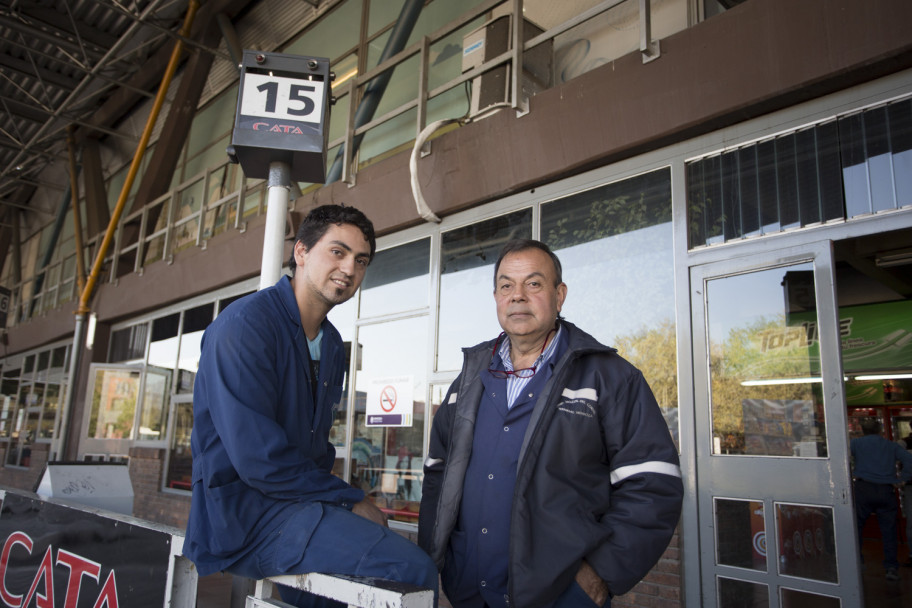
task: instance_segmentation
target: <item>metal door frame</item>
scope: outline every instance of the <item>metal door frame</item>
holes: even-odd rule
[[[689,267],[692,334],[694,408],[695,466],[697,485],[695,491],[698,528],[700,575],[702,605],[709,608],[717,606],[716,574],[732,575],[740,579],[768,584],[770,591],[770,607],[780,607],[779,590],[781,586],[840,597],[843,607],[861,605],[863,597],[851,486],[847,424],[842,368],[832,240],[821,240],[787,248],[755,253],[749,257],[734,257]],[[712,456],[709,402],[709,380],[705,288],[706,280],[795,264],[813,262],[817,307],[828,456],[821,459],[806,459],[787,457]],[[824,583],[779,574],[777,564],[778,546],[774,540],[768,542],[767,573],[716,565],[715,527],[710,480],[727,468],[736,472],[755,470],[758,463],[767,468],[793,466],[826,478],[816,480],[816,487],[809,488],[805,476],[790,489],[791,494],[772,497],[769,492],[756,488],[732,488],[733,492],[716,495],[720,498],[751,498],[764,501],[764,516],[768,538],[776,539],[775,504],[781,501],[798,504],[808,504],[807,495],[829,493],[829,500],[810,502],[832,507],[837,556],[838,584]],[[782,477],[770,479],[781,487]]]

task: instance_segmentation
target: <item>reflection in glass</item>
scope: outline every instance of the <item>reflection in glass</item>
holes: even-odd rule
[[[706,298],[712,403],[713,453],[806,457],[825,457],[827,453],[817,338],[816,307],[812,265],[808,263],[709,280],[706,286]]]
[[[439,319],[438,370],[458,370],[462,363],[462,347],[476,344],[482,341],[495,338],[501,331],[497,321],[493,291],[493,268],[501,249],[510,239],[532,237],[532,212],[530,208],[511,213],[442,233]]]
[[[360,308],[360,318],[370,317],[426,307],[428,302],[430,245],[430,238],[425,239],[377,252],[369,267],[361,287]]]
[[[718,577],[717,581],[718,585],[719,608],[769,608],[769,590],[766,585],[747,581]]]
[[[168,469],[166,479],[166,486],[173,489],[190,490],[192,481],[192,464],[190,440],[193,422],[193,409],[192,402],[181,402],[174,405],[174,426],[169,448],[169,454]]]
[[[140,371],[117,369],[96,369],[93,383],[92,408],[86,437],[97,439],[130,439],[132,434],[137,398],[139,393]]]
[[[176,393],[190,393],[193,389],[193,384],[199,363],[202,337],[205,330],[213,319],[214,303],[208,303],[198,307],[184,311],[184,318],[181,332],[179,353],[177,358],[178,372],[178,381],[176,389]]]
[[[56,384],[47,384],[45,391],[43,409],[41,421],[38,431],[38,438],[49,439],[53,437],[54,430],[59,402],[60,385]]]
[[[136,439],[143,440],[158,440],[163,438],[163,434],[166,428],[167,404],[167,398],[170,385],[172,370],[149,368],[146,372],[143,392],[142,409],[139,432]]]
[[[779,565],[780,574],[812,579],[834,583],[838,581],[832,507],[811,506],[777,503],[775,507],[780,560]]]
[[[170,369],[174,368],[177,360],[178,336],[180,317],[180,313],[174,313],[157,319],[152,322],[151,339],[149,349],[148,361],[149,365]]]
[[[109,351],[108,362],[120,362],[138,359],[142,359],[145,354],[146,341],[148,329],[148,323],[143,323],[112,332],[111,337],[111,345]]]
[[[604,343],[618,348],[620,354],[641,370],[656,396],[674,438],[678,434],[675,312],[674,299],[673,232],[671,218],[671,177],[667,168],[584,191],[541,205],[541,237],[555,252],[561,261],[568,294],[561,315]],[[648,279],[644,280],[644,268],[648,268]]]
[[[391,519],[416,523],[421,491],[427,386],[425,353],[427,341],[428,316],[422,316],[374,325],[361,326],[357,339],[361,346],[363,369],[356,375],[355,418],[354,439],[351,448],[351,484],[364,490],[368,497],[388,513]],[[377,398],[375,389],[379,384],[388,384],[412,389],[412,419],[410,425],[398,427],[367,426],[366,412],[378,413],[381,404],[367,401]],[[395,406],[397,413],[407,413],[408,404],[400,400]]]
[[[9,357],[3,362],[11,369],[4,369],[0,386],[0,438],[5,438],[9,437],[16,408],[16,396],[19,389],[19,377],[22,370],[17,366],[21,364],[21,360],[17,360],[13,357]]]
[[[756,501],[725,499],[714,499],[717,560],[719,564],[762,571],[767,571],[767,540],[764,517],[764,506],[762,501]]]
[[[841,604],[841,600],[836,597],[826,596],[798,590],[785,588],[780,588],[781,599],[780,606],[783,608],[840,608]]]
[[[351,379],[349,372],[351,368],[352,344],[354,332],[356,304],[356,298],[353,298],[331,309],[327,317],[341,335],[345,352],[345,375],[343,381],[343,392],[339,402],[336,406],[333,413],[333,424],[330,430],[329,442],[338,448],[345,445],[347,434],[348,407]],[[357,360],[356,369],[360,371],[360,347],[356,351]],[[341,477],[342,473],[336,473]]]

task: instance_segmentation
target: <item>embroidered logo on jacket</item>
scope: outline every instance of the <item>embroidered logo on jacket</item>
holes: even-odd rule
[[[559,411],[591,418],[596,416],[596,411],[595,404],[598,400],[597,391],[593,388],[584,388],[576,390],[565,388],[562,393],[562,399],[558,404]]]

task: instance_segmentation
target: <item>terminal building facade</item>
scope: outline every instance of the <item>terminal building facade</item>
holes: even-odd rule
[[[203,331],[227,304],[258,289],[268,194],[267,181],[249,177],[227,157],[238,100],[238,53],[243,49],[327,58],[334,73],[325,183],[293,183],[286,221],[286,254],[300,218],[320,203],[343,203],[363,209],[378,229],[378,251],[357,296],[329,313],[349,349],[346,387],[332,429],[337,475],[366,490],[404,534],[414,534],[431,421],[461,365],[461,349],[499,334],[490,282],[498,250],[510,238],[541,238],[560,256],[569,292],[562,314],[642,369],[680,450],[686,495],[679,533],[653,573],[614,605],[769,606],[856,606],[865,602],[854,514],[849,444],[866,418],[878,418],[891,441],[912,436],[912,40],[912,4],[903,0],[578,0],[555,3],[547,0],[208,0],[189,33],[167,38],[185,42],[182,58],[131,188],[125,189],[163,67],[154,61],[117,91],[135,98],[115,113],[111,99],[53,142],[58,156],[28,178],[4,166],[0,238],[7,316],[0,356],[0,485],[32,491],[47,461],[127,462],[136,496],[135,516],[182,527],[189,511],[193,385]],[[73,317],[85,288],[80,268],[92,269],[120,197],[126,203],[103,257],[82,335]],[[405,426],[370,426],[368,416],[387,385],[409,406]],[[89,20],[92,2],[79,1],[73,15]],[[177,31],[184,13],[155,22]]]

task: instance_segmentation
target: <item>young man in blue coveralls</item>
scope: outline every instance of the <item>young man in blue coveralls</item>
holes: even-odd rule
[[[373,224],[356,208],[330,204],[312,210],[299,227],[289,264],[292,276],[283,276],[274,286],[245,297],[229,305],[206,330],[194,390],[194,424],[192,433],[193,491],[184,552],[197,566],[200,576],[222,571],[257,579],[275,575],[315,572],[377,577],[437,590],[437,570],[422,549],[387,528],[385,515],[358,490],[331,473],[336,452],[327,439],[343,389],[345,355],[340,334],[326,318],[331,308],[350,299],[359,287],[376,249]],[[282,599],[297,606],[337,606],[342,604],[281,586]]]
[[[567,294],[558,257],[541,241],[519,240],[506,244],[495,266],[494,293],[498,320],[504,332],[497,338],[464,350],[464,365],[434,418],[419,518],[419,542],[442,569],[442,588],[455,608],[587,608],[610,605],[611,596],[626,593],[656,564],[669,542],[680,517],[683,490],[677,451],[657,404],[641,373],[611,349],[559,316]]]

